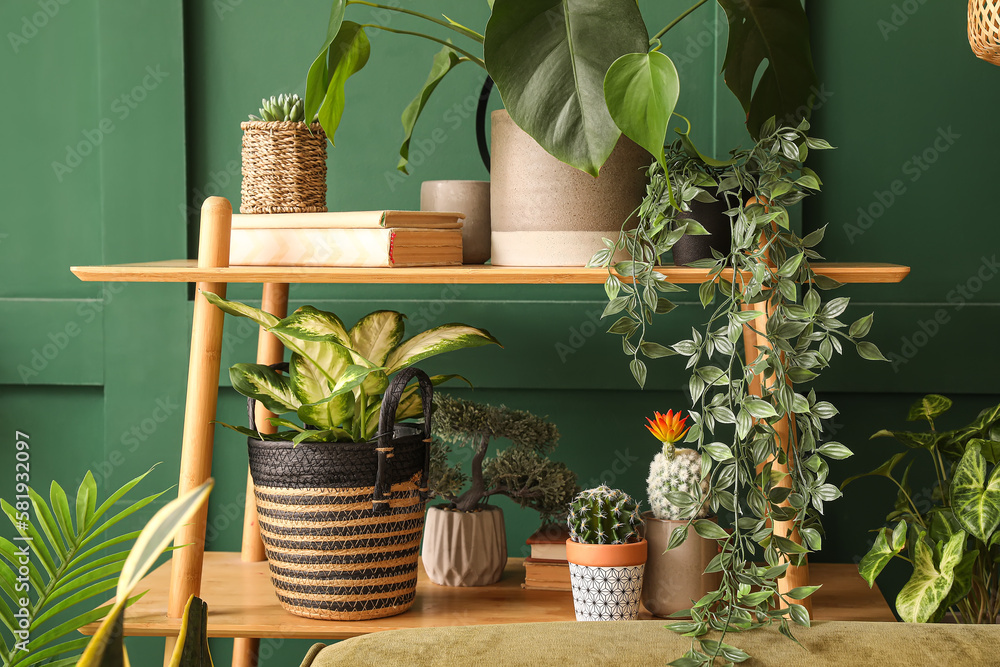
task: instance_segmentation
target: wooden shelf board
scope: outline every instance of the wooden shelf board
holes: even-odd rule
[[[71,271],[83,281],[156,282],[287,283],[486,284],[601,284],[607,279],[607,270],[598,268],[558,267],[504,267],[481,265],[412,268],[257,267],[237,266],[225,268],[198,268],[196,260],[170,260],[149,263],[72,267]],[[878,263],[828,263],[813,263],[814,271],[844,283],[899,283],[909,274],[911,268],[901,265]],[[709,270],[665,265],[661,270],[671,282],[682,284],[694,284],[704,282]]]
[[[246,637],[339,639],[392,629],[575,620],[570,592],[525,590],[520,587],[524,577],[522,559],[510,559],[501,582],[488,587],[460,588],[437,586],[428,580],[420,567],[416,601],[407,613],[387,618],[364,621],[323,621],[294,616],[280,607],[270,582],[267,562],[244,563],[239,553],[205,552],[201,597],[209,604],[208,635],[212,637]],[[812,563],[810,567],[813,584],[825,584],[813,597],[814,619],[821,620],[894,621],[894,616],[878,589],[869,589],[853,565]],[[129,636],[174,636],[178,634],[179,620],[166,618],[170,570],[169,561],[146,577],[136,589],[150,591],[126,612],[125,634]],[[92,635],[98,624],[91,624],[82,629],[83,634]],[[642,619],[653,618],[643,609]]]

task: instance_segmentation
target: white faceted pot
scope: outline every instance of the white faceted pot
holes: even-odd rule
[[[634,620],[638,617],[640,600],[647,550],[646,540],[635,543],[620,545],[600,545],[582,544],[567,540],[567,558],[569,562],[576,620],[581,621],[605,621]]]
[[[500,507],[484,506],[476,511],[463,512],[445,507],[432,507],[428,509],[424,531],[422,554],[423,568],[433,583],[448,586],[483,586],[493,584],[500,580],[507,562],[507,550],[504,519]]]

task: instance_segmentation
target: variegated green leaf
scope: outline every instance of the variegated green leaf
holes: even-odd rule
[[[192,594],[185,607],[181,622],[181,628],[168,667],[211,667],[213,663],[210,655],[207,632],[207,603]]]
[[[903,621],[922,623],[928,621],[936,611],[951,589],[954,582],[955,569],[962,559],[966,537],[964,532],[955,533],[943,547],[940,563],[935,566],[933,550],[924,541],[925,532],[921,531],[914,547],[914,572],[910,579],[903,587],[896,599],[896,609]]]
[[[979,444],[972,442],[967,448],[955,471],[951,484],[951,498],[954,515],[965,530],[985,543],[1000,525],[1000,466],[995,467],[987,482],[986,477],[987,465]]]
[[[423,413],[422,403],[418,385],[414,384],[406,388],[402,394],[396,414],[396,421],[400,421],[421,416]],[[437,386],[452,379],[459,379],[465,382],[472,388],[472,383],[463,376],[455,374],[448,375],[437,375],[429,377],[433,386]]]
[[[295,411],[302,403],[293,391],[289,379],[265,365],[241,363],[231,367],[229,373],[234,388],[245,396],[251,397],[259,401],[271,412],[277,414]]]
[[[350,347],[350,339],[342,321],[335,314],[319,310],[311,306],[303,306],[287,317],[270,327],[269,331],[283,338],[287,337],[316,342],[334,342],[344,346]]]
[[[391,350],[400,344],[403,338],[404,332],[403,315],[394,311],[375,311],[365,316],[350,330],[349,335],[352,347],[358,355],[376,365],[383,365]],[[362,389],[369,395],[381,394],[388,385],[388,376],[383,372],[379,372],[367,377]]]
[[[503,347],[488,331],[461,324],[447,324],[429,330],[412,337],[390,352],[385,364],[388,368],[389,376],[424,359],[439,354],[457,349],[494,344]]]
[[[301,406],[296,410],[300,419],[306,424],[326,430],[344,426],[354,415],[355,398],[351,390],[346,390],[326,400]],[[307,434],[312,431],[302,431]]]
[[[301,404],[308,404],[317,402],[329,396],[336,384],[337,379],[351,361],[349,353],[341,347],[329,346],[328,366],[321,368],[314,361],[300,354],[295,353],[291,356],[289,373],[291,388]]]
[[[916,421],[924,419],[932,420],[939,416],[951,408],[953,403],[952,400],[944,396],[934,394],[930,394],[922,398],[913,404],[910,409],[907,418],[908,421]]]
[[[874,581],[884,568],[895,556],[899,554],[905,544],[905,521],[899,524],[904,527],[902,531],[903,539],[897,542],[895,530],[892,534],[893,539],[891,544],[889,537],[890,533],[888,529],[884,527],[879,530],[874,544],[867,554],[863,556],[859,564],[859,573],[868,582],[870,587],[874,586]]]
[[[201,291],[202,295],[211,303],[227,313],[235,316],[246,317],[264,327],[271,327],[275,325],[279,322],[279,318],[269,313],[238,302],[228,301],[211,292],[205,291]]]

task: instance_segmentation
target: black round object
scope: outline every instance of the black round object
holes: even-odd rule
[[[703,202],[691,201],[691,212],[681,214],[678,218],[684,220],[695,220],[710,232],[710,236],[697,236],[685,235],[672,247],[673,257],[675,265],[686,265],[698,260],[712,258],[712,248],[725,255],[730,252],[732,240],[730,218],[724,214],[728,207],[725,201]]]

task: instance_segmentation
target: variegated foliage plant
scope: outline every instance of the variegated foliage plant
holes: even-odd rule
[[[463,324],[444,324],[404,340],[404,315],[394,311],[375,311],[365,316],[349,330],[335,314],[304,305],[284,319],[244,304],[223,299],[211,292],[202,292],[208,300],[227,313],[251,319],[279,338],[291,354],[287,376],[261,364],[241,363],[230,367],[230,378],[236,391],[262,402],[274,414],[295,413],[306,428],[281,417],[271,418],[272,423],[284,430],[274,434],[262,434],[244,427],[224,425],[251,437],[298,442],[363,442],[372,439],[377,432],[383,394],[393,374],[429,357],[453,350],[500,343],[487,331]],[[404,392],[396,413],[397,422],[423,414],[420,396],[415,384]],[[457,375],[438,375],[430,379],[436,385],[455,378],[466,380]]]
[[[913,573],[896,598],[896,611],[905,622],[937,622],[950,610],[958,623],[996,623],[1000,607],[1000,487],[1000,405],[984,409],[971,424],[955,430],[937,431],[935,421],[953,405],[951,400],[941,395],[928,395],[911,406],[907,419],[911,421],[927,421],[930,432],[898,432],[881,430],[871,437],[892,437],[912,450],[925,450],[931,460],[936,479],[931,495],[933,503],[928,509],[911,487],[909,476],[915,460],[909,461],[899,479],[892,474],[909,455],[910,451],[899,452],[872,472],[846,479],[842,487],[860,477],[879,476],[888,478],[898,489],[894,508],[886,517],[886,526],[878,530],[874,545],[858,564],[861,574],[871,585],[886,565],[896,557],[911,562]]]

